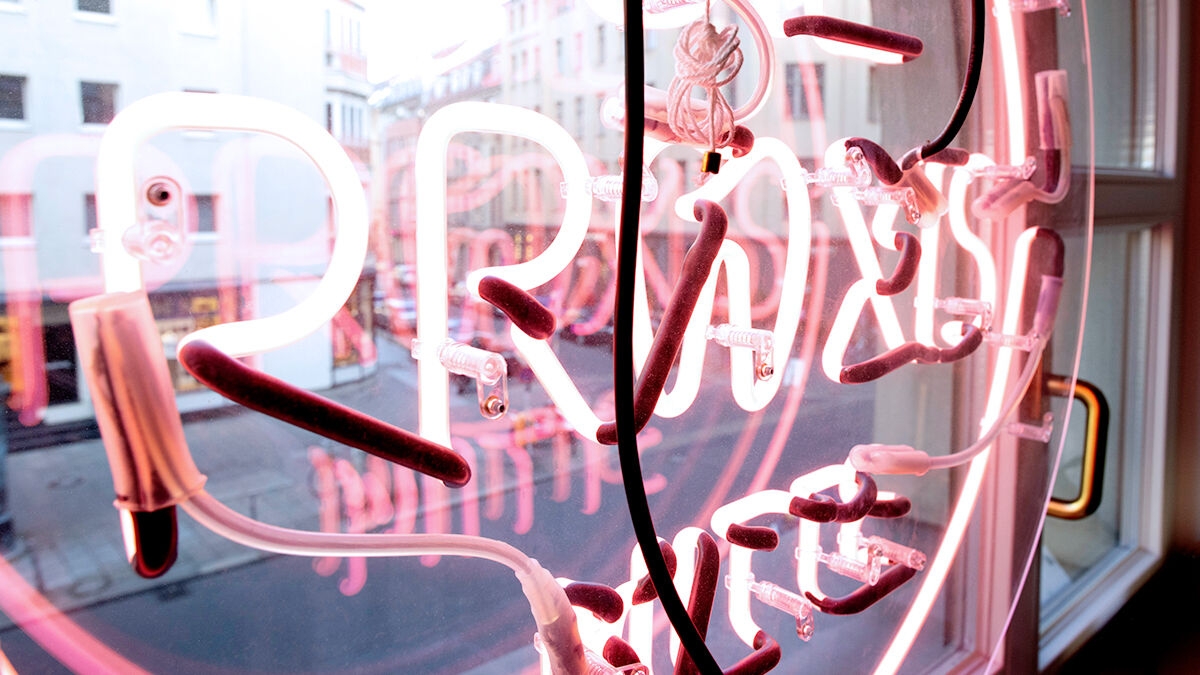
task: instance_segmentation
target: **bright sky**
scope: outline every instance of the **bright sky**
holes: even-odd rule
[[[368,56],[368,78],[375,83],[397,75],[416,76],[431,60],[434,52],[472,38],[482,41],[499,37],[506,23],[501,0],[367,0],[365,4],[367,15],[365,33]]]

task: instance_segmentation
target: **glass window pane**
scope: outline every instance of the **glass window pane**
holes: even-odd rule
[[[104,290],[101,261],[89,246],[116,243],[137,259],[153,319],[143,363],[165,362],[164,395],[138,410],[166,410],[205,475],[207,492],[237,512],[272,525],[333,534],[468,533],[509,543],[564,577],[630,587],[639,579],[616,454],[554,397],[562,391],[534,368],[556,360],[596,420],[611,419],[616,205],[622,171],[646,171],[639,331],[659,335],[700,227],[676,201],[725,182],[729,194],[712,195],[728,213],[722,265],[711,290],[656,414],[642,433],[644,473],[660,534],[685,546],[692,527],[711,529],[714,510],[746,494],[794,490],[807,518],[791,513],[791,499],[753,518],[783,543],[754,557],[755,581],[727,566],[719,574],[711,643],[727,664],[751,651],[732,625],[730,591],[756,590],[752,617],[785,647],[784,672],[868,672],[880,659],[932,568],[966,471],[878,476],[876,492],[845,463],[851,448],[869,443],[908,444],[941,456],[969,446],[980,432],[980,409],[1007,394],[990,384],[990,364],[1019,350],[1023,335],[1000,335],[998,307],[1021,304],[1014,238],[1026,223],[976,217],[970,202],[1022,168],[932,162],[888,186],[848,159],[843,137],[870,138],[896,157],[940,131],[960,95],[967,20],[960,1],[826,3],[840,18],[909,33],[935,32],[926,59],[876,65],[808,38],[776,39],[777,77],[760,113],[746,121],[757,145],[749,158],[726,156],[719,175],[700,171],[705,142],[674,143],[644,166],[622,166],[622,126],[607,115],[620,101],[622,31],[583,0],[460,3],[270,2],[185,2],[123,0],[120,32],[103,15],[60,25],[40,19],[52,2],[0,16],[0,45],[36,36],[56,55],[3,86],[38,96],[0,136],[0,161],[16,164],[20,190],[0,192],[0,232],[37,235],[0,246],[5,318],[0,360],[14,382],[8,475],[12,519],[25,547],[12,563],[20,579],[126,658],[152,671],[257,671],[522,672],[537,664],[528,609],[511,571],[482,560],[278,556],[241,546],[180,516],[178,563],[161,578],[139,579],[129,568],[103,444],[87,379],[115,372],[85,366],[96,350],[76,348],[67,307]],[[447,416],[447,443],[473,466],[471,489],[455,490],[313,432],[228,403],[186,371],[176,349],[195,330],[286,312],[319,287],[346,212],[308,156],[269,133],[174,130],[141,143],[120,176],[136,175],[134,222],[113,224],[112,195],[96,182],[101,133],[121,107],[161,91],[200,107],[244,96],[283,104],[310,122],[353,188],[368,199],[369,261],[318,330],[283,349],[246,357],[247,365],[407,430],[418,430],[423,409]],[[970,531],[922,630],[913,634],[912,669],[991,644],[974,591],[982,542],[1007,542]],[[507,316],[474,296],[471,275],[488,266],[536,268],[564,245],[578,232],[575,257],[530,292],[556,316],[544,359],[524,352]],[[505,364],[510,410],[499,421],[481,417],[481,388],[454,359],[435,387],[419,380],[442,356],[412,349],[417,332],[436,324],[455,347],[488,351]],[[437,127],[468,101],[520,107],[521,133],[474,129],[444,140],[445,175],[426,168]],[[724,92],[735,107],[747,100],[760,80],[750,29],[722,3],[712,3],[718,22],[738,24],[746,63]],[[36,634],[0,621],[0,643],[23,673],[54,668]],[[647,33],[648,82],[667,97],[680,25]],[[881,596],[859,615],[819,614],[812,637],[805,633],[806,592],[821,586],[824,598]],[[361,30],[418,31],[385,39],[389,46],[422,51],[370,82],[365,57],[380,55]],[[956,143],[987,155],[996,132],[976,133],[996,104],[988,98]],[[879,509],[823,523],[821,516],[859,491]],[[580,160],[566,171],[537,139],[550,128]],[[669,642],[650,616],[643,633],[664,673]],[[466,115],[471,124],[504,122],[512,109],[498,106]],[[885,594],[871,583],[885,569],[908,579]],[[471,39],[463,25],[480,17],[493,41]],[[445,223],[423,223],[434,200],[446,206]],[[80,11],[109,14],[113,3],[78,0]],[[918,198],[926,220],[895,207]],[[1012,581],[1002,574],[988,593],[1003,597]],[[441,226],[444,251],[423,239]],[[818,580],[799,579],[800,559]],[[162,177],[172,190],[147,192]],[[417,190],[432,175],[444,184]]]
[[[87,124],[106,124],[112,120],[115,115],[118,84],[89,82],[81,82],[80,85],[83,122]]]
[[[25,118],[25,96],[26,78],[22,76],[0,75],[0,119],[21,120]]]
[[[1095,110],[1095,161],[1097,168],[1128,169],[1151,171],[1162,170],[1158,146],[1163,130],[1158,127],[1162,97],[1159,75],[1163,66],[1159,59],[1163,52],[1159,35],[1161,16],[1158,2],[1139,0],[1114,0],[1088,3],[1087,12],[1093,47],[1102,44],[1090,52],[1097,95]],[[1060,50],[1083,50],[1083,36],[1080,22],[1063,22],[1060,26]],[[1086,111],[1086,90],[1072,82],[1072,110]],[[1088,139],[1074,126],[1074,147],[1085,149]]]
[[[81,11],[99,13],[111,13],[111,4],[110,0],[77,0],[77,9]]]
[[[1152,276],[1156,274],[1153,245],[1153,228],[1111,226],[1095,231],[1092,266],[1104,273],[1093,275],[1079,376],[1102,390],[1110,409],[1105,469],[1100,483],[1103,495],[1098,512],[1079,521],[1047,518],[1043,537],[1041,587],[1041,603],[1047,616],[1053,616],[1055,607],[1070,599],[1074,585],[1115,559],[1117,554],[1139,541],[1137,529],[1142,499],[1140,488],[1146,441],[1145,399],[1147,388],[1147,347],[1155,339],[1149,329],[1156,324],[1151,310],[1162,300],[1149,297]],[[1084,424],[1073,424],[1060,461],[1053,496],[1069,500],[1078,494],[1084,439]],[[1068,250],[1077,249],[1084,243],[1077,238],[1067,238]],[[1084,412],[1078,404],[1072,414],[1082,418]]]

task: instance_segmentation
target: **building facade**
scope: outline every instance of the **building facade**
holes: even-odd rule
[[[245,95],[272,100],[296,109],[331,130],[360,167],[368,166],[365,120],[366,71],[361,39],[362,6],[333,0],[237,3],[200,0],[166,3],[138,0],[0,1],[0,225],[2,229],[6,339],[1,357],[14,390],[11,405],[26,426],[83,419],[91,415],[85,387],[80,379],[66,307],[71,300],[101,292],[99,257],[91,250],[90,232],[96,227],[94,162],[106,124],[127,105],[158,92],[181,91]],[[176,252],[161,264],[144,263],[144,273],[168,354],[178,337],[207,324],[272,313],[293,304],[309,287],[328,255],[331,226],[323,182],[304,157],[281,141],[259,135],[184,131],[159,135],[138,157],[138,174],[169,177],[180,185]],[[369,310],[355,316],[294,351],[262,356],[261,366],[306,387],[330,386],[342,366],[372,362]],[[211,394],[180,397],[183,409],[215,405]],[[199,388],[172,360],[177,388],[182,392]],[[369,308],[370,289],[361,293]]]

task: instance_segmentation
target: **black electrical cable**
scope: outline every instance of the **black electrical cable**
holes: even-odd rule
[[[623,190],[620,206],[620,230],[616,278],[617,294],[614,313],[614,387],[616,394],[615,422],[619,460],[626,499],[631,521],[652,582],[671,624],[692,661],[703,675],[721,675],[721,670],[694,624],[676,589],[659,546],[643,482],[636,431],[634,404],[633,320],[635,263],[637,257],[641,185],[644,150],[643,145],[645,118],[644,85],[644,54],[641,0],[624,0],[625,19],[624,38],[625,60],[625,120]]]
[[[935,139],[920,147],[918,159],[925,159],[948,147],[951,142],[961,129],[974,101],[981,75],[986,23],[985,0],[972,0],[972,35],[967,67],[960,96],[950,119],[942,133]]]

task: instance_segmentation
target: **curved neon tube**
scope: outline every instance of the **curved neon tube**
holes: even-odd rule
[[[1014,411],[1027,391],[1035,375],[1048,338],[1039,336],[1034,349],[1029,355],[1018,379],[991,425],[975,442],[963,449],[948,455],[932,456],[908,446],[897,446],[874,444],[858,445],[851,449],[850,461],[858,470],[887,474],[909,474],[922,475],[930,470],[952,468],[966,464],[991,445],[1003,428],[1003,423]]]
[[[906,341],[891,297],[879,296],[875,291],[876,284],[883,276],[870,231],[858,202],[849,195],[853,188],[836,187],[832,190],[838,197],[834,201],[843,220],[861,278],[848,289],[835,317],[821,357],[821,369],[831,381],[838,382],[844,356],[865,304],[870,303],[887,347],[891,349],[898,347]],[[825,154],[825,165],[831,167],[844,166],[846,139],[832,142]]]
[[[923,580],[909,608],[874,672],[878,675],[889,675],[897,672],[925,622],[942,587],[960,547],[976,503],[986,473],[991,447],[987,446],[970,461],[941,542],[925,570]],[[1030,228],[1019,234],[1014,245],[1014,261],[1010,273],[1002,331],[1008,334],[1015,334],[1020,320],[1024,281],[1027,269],[1030,247],[1037,233],[1037,228]],[[980,423],[982,428],[989,425],[999,416],[1004,401],[1015,349],[1001,349],[994,364],[985,411]],[[996,14],[999,21],[1001,13],[1008,13],[1005,8]]]
[[[788,239],[781,296],[772,332],[775,354],[791,354],[802,313],[812,238],[811,204],[803,170],[794,153],[779,139],[761,136],[746,156],[729,160],[720,174],[714,175],[700,188],[679,198],[675,203],[676,216],[695,221],[691,213],[697,200],[703,199],[720,202],[759,162],[770,159],[783,172],[788,216]],[[701,368],[690,365],[702,362],[707,343],[705,332],[712,319],[718,264],[725,266],[730,324],[751,327],[750,270],[744,249],[726,240],[698,301],[681,348],[679,378],[670,392],[665,392],[656,413],[669,417],[679,415],[690,406],[698,393]],[[770,403],[782,385],[781,376],[762,380],[756,376],[752,350],[745,347],[730,348],[731,389],[736,403],[749,413],[760,410]],[[635,333],[635,355],[646,354],[650,337],[648,323]],[[646,296],[640,293],[635,300],[640,311]]]
[[[733,580],[728,589],[728,617],[736,635],[748,646],[753,646],[755,637],[761,629],[752,618],[751,595],[748,584],[738,582],[753,575],[751,561],[754,550],[739,546],[731,546],[729,556],[729,577]],[[789,504],[793,496],[790,492],[779,490],[765,490],[748,495],[716,509],[710,519],[710,528],[724,539],[731,525],[745,522],[762,515],[771,514],[787,515]]]
[[[527,291],[547,282],[569,266],[585,238],[591,211],[591,196],[582,188],[589,175],[583,154],[571,136],[551,119],[537,112],[509,105],[461,101],[439,109],[426,121],[418,140],[416,152],[416,196],[417,213],[416,242],[422,264],[417,265],[418,338],[426,344],[440,344],[447,338],[448,312],[447,307],[448,283],[444,269],[448,255],[446,182],[448,165],[446,151],[454,134],[470,132],[505,134],[526,138],[538,143],[548,150],[561,168],[564,182],[572,186],[565,199],[562,227],[543,252],[531,260],[508,267],[491,267],[473,270],[467,280],[468,289],[476,296],[479,282],[485,276],[495,276]],[[445,445],[449,443],[449,391],[447,370],[437,361],[423,360],[418,362],[418,387],[420,391],[419,428],[422,435]]]
[[[947,216],[951,232],[957,244],[973,258],[978,269],[979,288],[977,297],[994,308],[997,301],[997,278],[995,260],[987,244],[971,230],[966,217],[967,192],[969,188],[973,171],[994,164],[991,159],[981,154],[976,153],[971,155],[966,165],[955,169],[951,176],[948,199],[950,206]],[[961,335],[961,327],[958,322],[949,322],[943,326],[943,339],[949,342],[957,339],[956,335]]]
[[[1053,96],[1046,104],[1049,109],[1048,117],[1052,118],[1055,131],[1066,139],[1061,145],[1047,150],[1058,154],[1058,174],[1044,178],[1047,184],[1053,184],[1052,188],[1039,187],[1027,179],[1013,182],[1011,186],[1001,185],[977,200],[974,209],[980,217],[997,219],[1005,217],[1014,210],[1031,201],[1036,201],[1048,204],[1058,204],[1066,197],[1070,184],[1071,163],[1070,144],[1070,124],[1066,101],[1061,96]]]
[[[675,204],[676,213],[694,221],[693,207],[699,199],[722,200],[757,163],[770,158],[786,176],[789,232],[782,291],[773,331],[774,351],[779,354],[790,353],[796,337],[803,306],[811,243],[811,211],[803,170],[793,152],[778,139],[761,137],[747,156],[730,160],[721,173],[713,176],[702,188],[680,197]],[[722,245],[699,296],[681,343],[677,378],[670,391],[664,391],[654,411],[660,417],[676,417],[688,409],[699,393],[701,369],[695,366],[703,361],[708,342],[705,334],[713,316],[718,265],[724,265],[728,297],[741,300],[729,303],[730,321],[738,325],[751,326],[750,269],[744,249],[727,239]],[[578,432],[593,441],[602,422],[579,391],[549,345],[528,336],[514,326],[509,330],[514,345],[565,417]],[[768,405],[782,385],[783,377],[757,378],[752,348],[734,347],[731,352],[730,385],[736,404],[751,413]],[[653,341],[644,277],[639,273],[636,279],[634,353],[637,370],[643,370]],[[470,278],[483,277],[485,272],[501,276],[501,267],[473,271]]]
[[[796,579],[798,588],[819,598],[827,597],[820,589],[818,578],[819,563],[816,552],[820,550],[821,523],[800,518],[798,530]],[[807,496],[831,487],[838,487],[842,498],[850,498],[859,491],[855,478],[855,469],[847,463],[822,467],[794,479],[789,487],[789,494],[796,496]],[[842,525],[856,532],[858,528],[856,524],[851,523]]]
[[[290,142],[311,158],[328,183],[338,228],[329,266],[314,292],[299,304],[275,316],[210,327],[187,336],[180,344],[200,336],[231,356],[240,357],[277,349],[313,332],[337,313],[357,283],[367,248],[368,211],[359,178],[341,146],[317,123],[286,105],[244,96],[168,92],[138,100],[116,116],[104,134],[97,159],[97,213],[105,288],[108,292],[137,290],[142,287],[140,264],[120,243],[123,231],[137,221],[137,188],[134,159],[137,148],[152,136],[167,130],[193,128],[257,132],[273,135]]]

